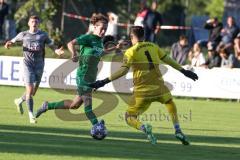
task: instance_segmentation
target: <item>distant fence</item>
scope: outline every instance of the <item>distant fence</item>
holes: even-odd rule
[[[192,27],[186,26],[171,26],[164,25],[160,26],[156,26],[161,29],[174,30],[187,30],[192,29]],[[67,17],[81,20],[86,21],[90,21],[90,18],[88,17],[78,15],[64,12],[63,15]],[[123,23],[117,23],[118,26],[126,28],[129,27],[133,26],[133,24]],[[196,27],[195,27],[194,29],[201,29]]]

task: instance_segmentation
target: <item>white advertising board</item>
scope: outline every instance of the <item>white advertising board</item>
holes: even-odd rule
[[[171,89],[171,93],[176,96],[196,97],[217,98],[240,99],[240,69],[232,69],[218,68],[210,69],[198,68],[194,68],[194,72],[198,73],[199,80],[195,82],[185,77],[179,72],[171,67],[162,65],[160,68],[163,74],[164,79],[167,85]],[[76,69],[78,64],[65,59],[51,59],[45,58],[45,66],[40,87],[51,88],[68,89],[72,89],[76,88]],[[22,76],[22,58],[20,57],[0,56],[0,85],[23,86],[24,84]],[[110,92],[129,93],[132,91],[132,72],[130,71],[127,75],[113,82],[106,85],[98,90]],[[108,77],[120,67],[122,63],[114,62],[101,62],[99,65],[99,71],[97,79],[102,79]]]

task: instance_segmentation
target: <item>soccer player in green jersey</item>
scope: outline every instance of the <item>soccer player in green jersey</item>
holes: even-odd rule
[[[79,66],[77,70],[76,80],[77,86],[77,93],[76,97],[72,100],[63,100],[56,102],[44,102],[38,110],[36,114],[36,119],[43,113],[49,110],[60,109],[75,109],[79,108],[84,103],[84,110],[86,115],[90,121],[92,125],[99,123],[103,123],[103,121],[99,122],[96,116],[92,110],[92,88],[89,87],[88,84],[94,82],[96,79],[98,68],[98,64],[102,55],[104,54],[103,45],[102,39],[106,31],[108,22],[107,18],[101,14],[97,14],[91,18],[91,22],[94,26],[94,30],[92,34],[82,35],[74,39],[67,44],[68,48],[72,55],[72,62],[79,62]],[[74,46],[75,45],[80,45],[80,50],[78,54]]]

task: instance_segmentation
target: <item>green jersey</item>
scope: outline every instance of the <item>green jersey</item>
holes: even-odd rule
[[[80,46],[80,50],[78,54],[79,58],[79,66],[77,70],[77,85],[80,87],[86,86],[87,84],[95,81],[96,79],[97,74],[98,70],[98,64],[103,53],[103,45],[101,37],[91,34],[87,34],[89,35],[82,35],[77,38],[76,37],[77,42]]]

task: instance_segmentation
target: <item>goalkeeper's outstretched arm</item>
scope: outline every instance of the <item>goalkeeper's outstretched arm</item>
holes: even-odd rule
[[[109,78],[110,82],[111,81],[115,80],[123,76],[128,73],[129,69],[129,68],[125,66],[121,66],[119,70],[112,74]]]
[[[182,69],[183,69],[181,65],[179,64],[174,60],[167,55],[163,56],[163,58],[161,60],[165,63],[169,65],[179,71]]]
[[[106,78],[102,80],[99,80],[93,83],[89,84],[90,87],[97,89],[104,86],[106,84],[123,76],[128,73],[129,68],[125,66],[121,66],[121,68],[110,76],[111,77]]]
[[[167,55],[165,55],[161,60],[165,63],[169,65],[179,71],[187,77],[195,81],[195,80],[199,79],[198,78],[197,74],[196,74],[193,72],[189,70],[186,70],[179,64],[174,60]]]

